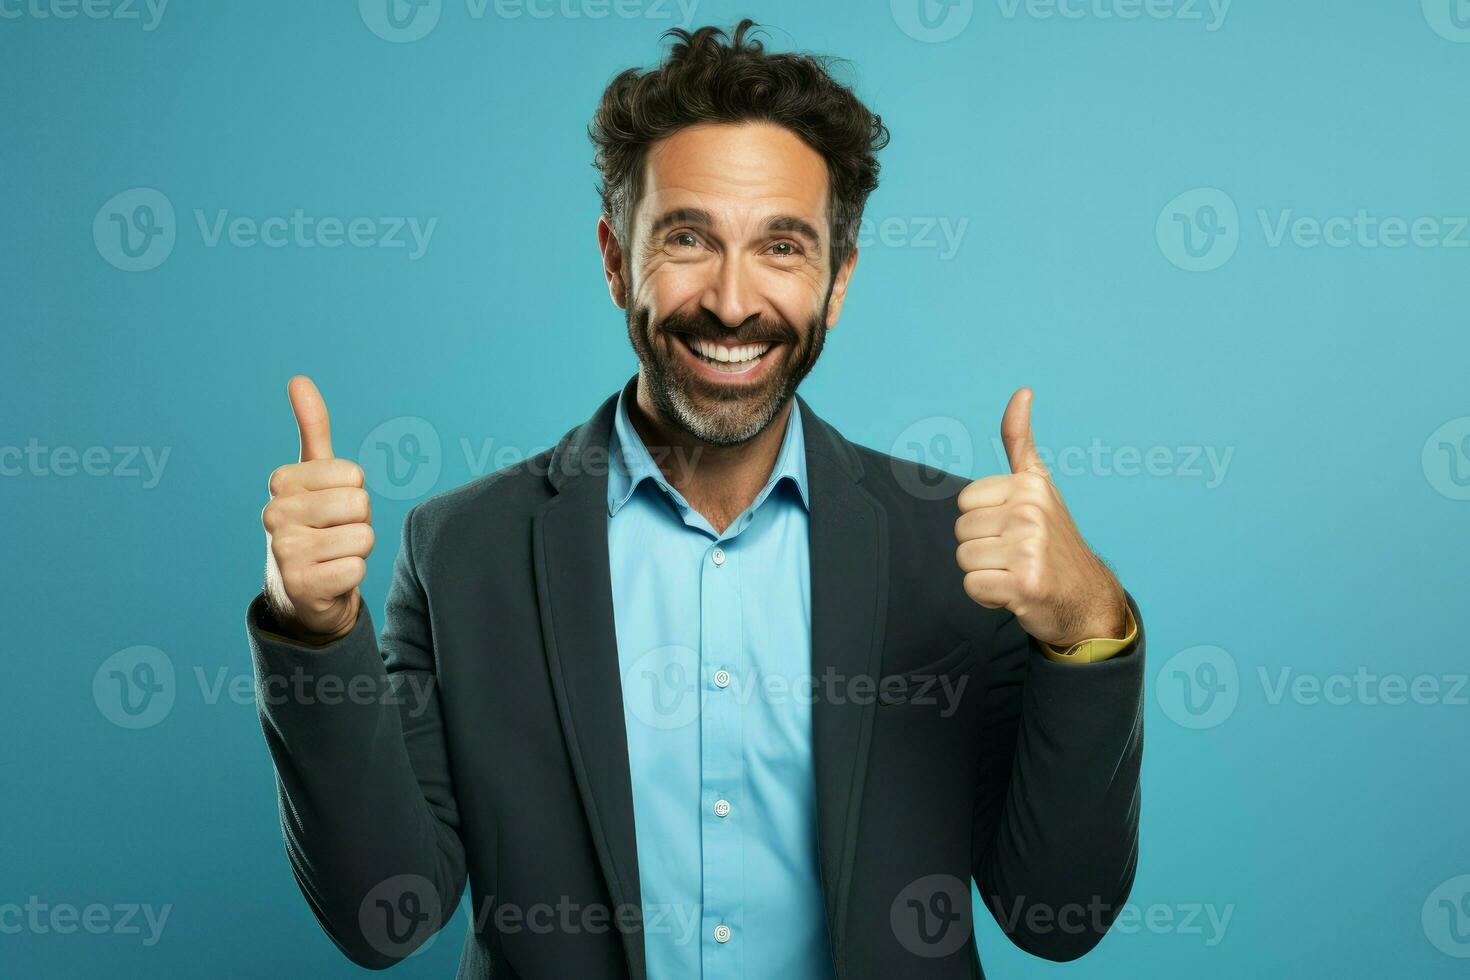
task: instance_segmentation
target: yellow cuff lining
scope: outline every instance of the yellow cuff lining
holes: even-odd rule
[[[1044,654],[1049,660],[1073,664],[1084,664],[1097,663],[1110,658],[1133,644],[1137,637],[1137,625],[1131,609],[1125,607],[1126,623],[1126,635],[1123,639],[1109,638],[1097,638],[1080,641],[1064,651],[1043,642],[1037,641]]]

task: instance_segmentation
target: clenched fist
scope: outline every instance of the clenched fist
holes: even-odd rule
[[[1036,450],[1030,424],[1032,391],[1021,387],[1010,399],[1001,422],[1002,436],[1012,474],[984,477],[969,484],[957,497],[961,515],[956,523],[957,561],[964,574],[964,591],[981,606],[1009,609],[1030,636],[1055,647],[1066,648],[1085,639],[1124,637],[1127,620],[1126,601],[1119,581],[1084,542]]]
[[[334,458],[331,445],[329,418],[325,403],[313,382],[305,376],[294,376],[288,384],[288,394],[300,434],[300,462],[276,468],[269,480],[270,499],[261,514],[267,541],[265,596],[279,627],[294,638],[311,642],[326,642],[346,635],[356,621],[361,601],[359,587],[365,575],[365,560],[374,546],[369,496],[364,487],[364,472],[355,462]]]

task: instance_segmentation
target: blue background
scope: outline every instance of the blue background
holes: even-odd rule
[[[694,25],[753,17],[769,25],[771,45],[845,55],[848,77],[894,132],[867,214],[892,232],[868,235],[842,321],[802,394],[851,439],[977,475],[1004,471],[993,445],[1009,392],[1032,384],[1041,447],[1167,448],[1171,463],[1132,477],[1094,463],[1057,476],[1079,525],[1143,605],[1150,634],[1141,864],[1131,902],[1176,924],[1115,933],[1078,964],[1050,965],[1013,949],[983,911],[977,919],[982,958],[991,976],[1464,976],[1470,905],[1452,922],[1431,892],[1466,893],[1465,692],[1424,705],[1271,696],[1279,677],[1373,674],[1436,679],[1447,694],[1465,674],[1466,456],[1470,231],[1439,247],[1271,244],[1280,216],[1438,218],[1445,238],[1470,211],[1470,137],[1460,105],[1470,69],[1470,40],[1438,1],[1234,3],[1226,15],[1113,18],[1127,0],[1089,0],[1076,18],[994,0],[928,10],[942,25],[927,40],[910,3],[697,3]],[[425,421],[439,443],[427,491],[402,500],[382,466],[373,484],[379,542],[364,589],[378,623],[403,513],[418,500],[482,473],[478,452],[508,463],[554,443],[635,369],[621,316],[607,300],[593,234],[598,211],[585,124],[615,71],[657,60],[659,32],[680,22],[673,3],[630,0],[631,17],[566,16],[601,9],[578,0],[515,18],[446,0],[430,33],[407,44],[383,39],[354,4],[172,2],[160,21],[40,17],[48,0],[5,1],[0,25],[0,249],[0,447],[107,447],[112,476],[64,475],[65,455],[0,476],[7,684],[0,712],[0,903],[171,905],[162,937],[0,931],[0,976],[356,976],[315,924],[282,855],[272,772],[251,701],[212,689],[250,676],[243,613],[261,578],[266,475],[297,452],[285,380],[310,373],[331,406],[336,450],[372,468],[364,437]],[[209,246],[193,215],[287,216],[298,207],[310,216],[438,218],[428,249]],[[154,188],[176,209],[176,246],[155,269],[128,273],[92,225],[114,194]],[[138,644],[158,648],[177,678],[173,707],[149,728],[127,729],[92,683],[109,656]],[[1186,271],[1166,230],[1183,220],[1202,236],[1222,214],[1169,202],[1198,188],[1218,188],[1236,208],[1205,272]],[[462,915],[398,976],[452,976],[465,923]],[[123,466],[127,446],[171,453],[156,486]],[[1232,452],[1223,474],[1192,475],[1189,446]],[[954,254],[926,224],[965,225]],[[1231,916],[1222,937],[1207,924],[1207,910]]]

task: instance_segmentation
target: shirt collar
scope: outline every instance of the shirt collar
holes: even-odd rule
[[[680,504],[687,506],[681,494],[669,484],[632,424],[627,403],[635,390],[636,379],[624,387],[619,395],[609,444],[608,507],[610,515],[615,515],[645,479],[652,479]],[[780,482],[788,479],[796,488],[803,506],[809,509],[805,444],[800,407],[793,401],[789,412],[785,433],[771,476],[752,504],[752,509],[759,506]]]

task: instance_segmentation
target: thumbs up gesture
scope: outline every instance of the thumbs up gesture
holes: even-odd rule
[[[957,497],[961,515],[956,522],[957,562],[964,574],[964,591],[983,607],[1009,609],[1029,635],[1054,647],[1065,648],[1088,638],[1123,638],[1127,619],[1123,590],[1116,577],[1084,542],[1036,449],[1030,422],[1032,391],[1022,387],[1010,398],[1000,427],[1012,474],[984,477],[969,484]]]
[[[349,633],[356,621],[361,602],[359,587],[365,575],[365,560],[374,545],[369,496],[364,487],[364,471],[354,462],[333,457],[328,413],[323,398],[310,378],[296,375],[288,383],[288,394],[300,436],[300,462],[277,467],[269,479],[270,500],[261,514],[267,542],[265,598],[280,628],[296,639],[321,644]]]

